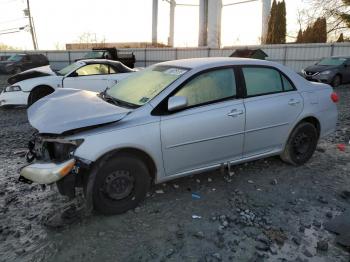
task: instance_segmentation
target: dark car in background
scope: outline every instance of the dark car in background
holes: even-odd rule
[[[3,61],[0,61],[0,73],[9,74],[16,74],[26,70],[30,69],[47,65],[49,65],[49,62],[46,56],[42,54],[17,54],[10,56],[7,60]]]
[[[350,82],[350,57],[328,57],[330,58],[325,58],[320,61],[314,65],[308,67],[302,70],[302,74],[307,80],[312,81],[326,83],[336,87],[342,84]]]
[[[130,68],[134,68],[135,62],[136,62],[135,55],[132,53],[128,53],[120,54],[117,49],[113,47],[114,48],[93,48],[92,50],[85,54],[83,58],[79,59],[75,61],[90,59],[105,59],[118,61]]]

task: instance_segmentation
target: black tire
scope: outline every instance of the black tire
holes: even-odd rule
[[[288,140],[284,150],[280,157],[283,161],[293,165],[300,165],[304,164],[309,161],[313,154],[316,149],[318,141],[318,135],[316,127],[312,124],[307,122],[303,122],[298,124],[292,132]]]
[[[337,87],[341,85],[342,83],[342,77],[340,75],[336,75],[336,77],[335,75],[331,83],[332,87]]]
[[[54,89],[48,86],[44,86],[40,87],[37,87],[33,89],[30,93],[28,97],[28,103],[27,101],[28,107],[29,107],[37,101],[42,98],[54,92]]]
[[[100,213],[107,215],[120,214],[134,208],[145,198],[151,183],[151,178],[149,170],[143,161],[128,154],[123,154],[110,158],[105,162],[104,162],[97,171],[92,191],[92,198],[93,208]]]

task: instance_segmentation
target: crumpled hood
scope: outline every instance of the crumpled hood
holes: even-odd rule
[[[31,125],[41,133],[50,134],[61,134],[67,131],[119,121],[130,112],[133,110],[131,109],[123,108],[108,103],[97,96],[97,93],[83,90],[63,88],[65,89],[58,89],[53,93],[48,96],[41,99],[27,109],[28,119]]]
[[[8,78],[8,83],[12,85],[12,84],[28,79],[45,76],[49,76],[53,75],[56,76],[56,74],[51,68],[48,64],[47,66],[38,67],[36,68],[30,69],[14,75]]]
[[[327,70],[331,70],[339,68],[336,66],[330,66],[316,65],[312,65],[314,66],[310,66],[305,69],[305,71],[308,71],[313,73],[326,71]]]

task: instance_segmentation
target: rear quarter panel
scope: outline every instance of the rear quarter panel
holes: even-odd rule
[[[331,95],[333,91],[332,87],[328,85],[324,84],[318,84],[310,83],[310,87],[309,90],[304,90],[301,94],[304,99],[304,108],[303,117],[311,116],[315,116],[319,120],[321,128],[320,137],[323,137],[335,131],[338,118],[337,105],[331,99]]]

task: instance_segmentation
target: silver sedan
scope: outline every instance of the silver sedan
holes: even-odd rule
[[[226,58],[203,58],[172,61],[157,64],[138,72],[111,88],[99,94],[83,90],[61,89],[33,104],[28,110],[29,121],[38,132],[30,145],[28,160],[34,162],[22,169],[20,180],[45,184],[56,183],[61,193],[73,197],[75,193],[75,187],[83,187],[89,206],[105,214],[121,213],[136,206],[144,198],[151,183],[160,183],[184,176],[224,167],[229,169],[231,165],[280,154],[282,160],[293,165],[302,165],[312,157],[319,139],[333,132],[336,126],[338,96],[329,85],[309,82],[291,70],[277,63],[257,60]]]

